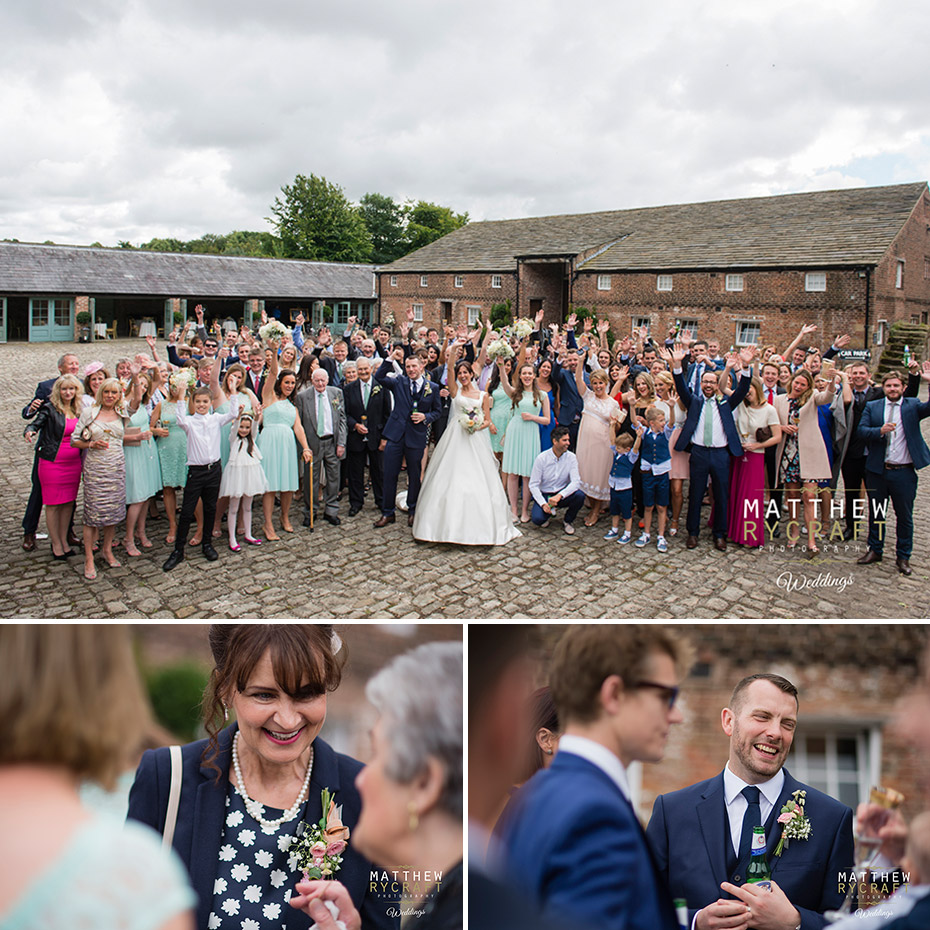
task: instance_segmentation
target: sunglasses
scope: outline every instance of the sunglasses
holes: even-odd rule
[[[650,688],[658,690],[667,704],[669,711],[673,708],[680,692],[679,687],[671,687],[658,683],[643,680],[635,682],[634,687],[639,688]]]

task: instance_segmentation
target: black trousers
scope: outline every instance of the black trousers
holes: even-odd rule
[[[200,466],[189,466],[187,481],[184,490],[181,514],[178,522],[175,549],[182,552],[186,544],[190,526],[194,519],[194,511],[199,500],[203,500],[204,533],[203,544],[212,543],[211,537],[222,474],[221,461],[216,461],[210,465]]]
[[[778,516],[773,516],[765,521],[770,534],[777,527],[782,510],[783,494],[783,489],[777,485],[776,464],[777,451],[778,445],[765,448],[765,465],[766,483],[770,493],[770,498],[776,505],[778,509]]]
[[[364,487],[364,474],[366,463],[368,464],[373,496],[378,510],[382,510],[382,496],[383,488],[381,452],[364,447],[361,451],[347,451],[345,463],[348,473],[349,506],[362,508],[365,496]]]
[[[39,454],[35,453],[32,472],[32,488],[22,523],[23,535],[34,535],[37,531],[39,525],[43,502],[41,487],[38,475]]]
[[[847,457],[843,460],[841,469],[844,483],[845,495],[845,521],[847,529],[851,532],[855,530],[854,503],[860,497],[861,487],[866,475],[866,466],[867,456],[863,456]]]

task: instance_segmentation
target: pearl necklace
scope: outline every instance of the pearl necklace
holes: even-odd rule
[[[237,783],[234,787],[242,799],[249,814],[264,827],[275,828],[294,819],[307,796],[314,758],[314,752],[311,744],[310,757],[308,766],[301,790],[295,802],[281,817],[274,820],[267,820],[262,815],[263,806],[248,795],[240,767],[237,748],[240,732],[236,732],[232,746],[232,761]]]

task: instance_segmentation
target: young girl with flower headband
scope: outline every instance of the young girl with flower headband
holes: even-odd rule
[[[246,542],[252,545],[260,545],[263,540],[252,536],[252,501],[254,496],[264,494],[268,489],[268,482],[261,463],[262,456],[255,441],[258,423],[255,416],[249,409],[241,413],[230,430],[230,453],[228,461],[223,471],[220,488],[220,496],[230,498],[227,522],[230,550],[238,553],[241,549],[236,538],[237,519],[241,501],[242,515]]]

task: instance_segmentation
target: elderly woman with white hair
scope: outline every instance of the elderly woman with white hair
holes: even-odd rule
[[[387,871],[401,869],[424,876],[406,891],[415,901],[385,902],[385,908],[405,918],[404,930],[460,930],[463,925],[462,903],[463,707],[463,652],[461,643],[428,643],[397,658],[367,683],[366,696],[381,714],[372,731],[372,759],[355,779],[363,807],[350,841],[359,852]],[[319,930],[337,930],[336,914],[347,930],[361,930],[361,919],[345,888],[336,880],[301,881],[289,903],[311,916]]]

